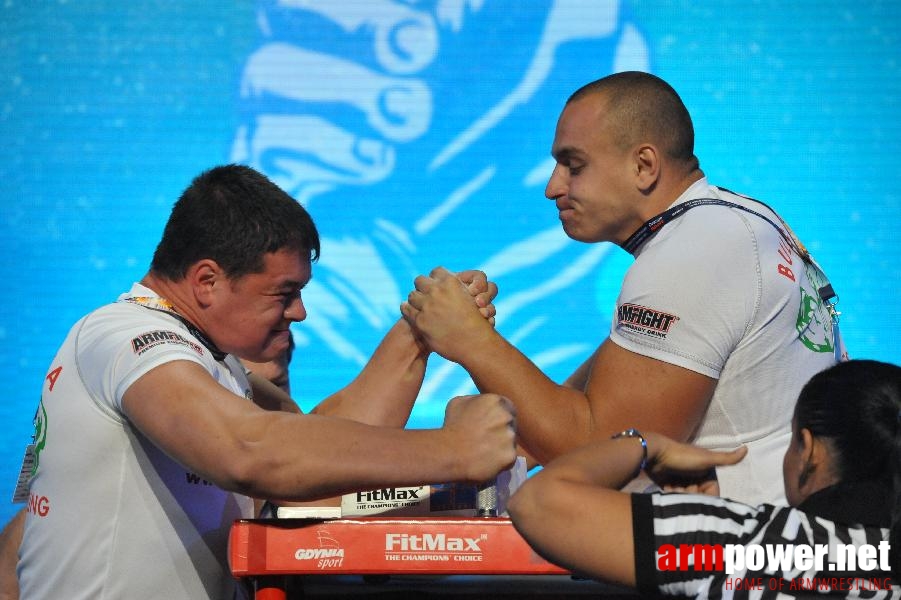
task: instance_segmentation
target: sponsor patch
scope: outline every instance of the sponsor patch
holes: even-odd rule
[[[152,348],[162,344],[177,344],[189,347],[202,356],[204,354],[203,347],[195,342],[173,331],[158,330],[144,333],[132,339],[131,343],[133,352],[137,355],[141,355]]]
[[[635,304],[626,303],[617,308],[617,329],[624,329],[647,336],[659,338],[665,338],[674,324],[679,320],[678,316]]]
[[[343,561],[345,557],[345,550],[341,543],[332,537],[328,530],[324,528],[319,528],[315,531],[319,546],[318,548],[307,548],[301,547],[296,549],[294,555],[295,560],[300,561],[315,561],[316,569],[325,570],[332,568],[339,568],[343,565]]]

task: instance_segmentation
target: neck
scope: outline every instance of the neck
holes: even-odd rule
[[[227,353],[218,348],[216,343],[212,341],[206,332],[204,321],[201,317],[203,313],[196,302],[192,302],[193,296],[190,292],[190,288],[162,277],[149,273],[139,282],[156,293],[170,305],[170,310],[186,325],[189,330],[211,353],[214,358],[219,361],[223,360]]]
[[[805,499],[811,495],[840,483],[840,478],[837,474],[837,468],[834,448],[828,438],[812,437],[812,450],[804,470],[803,477],[799,478],[799,489]]]
[[[688,172],[683,176],[675,180],[667,182],[665,179],[661,179],[652,194],[653,197],[647,209],[648,214],[645,219],[650,219],[664,211],[668,208],[694,184],[705,176],[699,167]]]
[[[703,178],[705,174],[697,167],[676,182],[668,182],[663,178],[658,179],[650,188],[644,191],[644,199],[639,203],[640,208],[634,220],[634,228],[625,239],[616,243],[632,254],[651,234],[647,229],[647,225],[651,220],[667,211],[682,195],[688,189],[696,182]]]
[[[141,279],[140,283],[153,291],[171,304],[175,312],[199,329],[204,330],[201,312],[185,280],[177,282],[150,272]]]

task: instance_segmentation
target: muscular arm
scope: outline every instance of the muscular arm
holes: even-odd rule
[[[563,383],[564,386],[583,391],[586,389],[588,380],[591,370],[592,365],[597,354],[597,350],[581,364],[576,369]]]
[[[401,319],[387,333],[360,374],[347,386],[321,402],[313,411],[317,414],[350,419],[367,424],[400,428],[405,426],[423,381],[428,354],[416,340],[408,323]]]
[[[605,437],[629,427],[659,431],[678,440],[687,440],[698,426],[716,385],[715,380],[692,371],[633,353],[608,340],[602,343],[590,361],[577,369],[566,385],[558,385],[541,372],[532,362],[477,316],[472,303],[452,280],[440,276],[434,279],[418,278],[417,284],[422,290],[411,293],[409,302],[403,306],[404,314],[423,334],[428,344],[441,355],[460,364],[469,372],[479,389],[505,395],[516,405],[519,442],[534,458],[543,463],[596,437]]]
[[[640,440],[634,438],[597,440],[553,461],[537,474],[526,481],[510,500],[508,507],[514,525],[536,550],[548,559],[575,572],[629,586],[636,584],[631,498],[629,494],[617,491],[631,479],[643,456]],[[739,448],[730,452],[715,452],[676,442],[666,437],[649,431],[646,435],[649,475],[659,482],[675,475],[690,478],[718,465],[734,464],[745,456],[746,448]]]
[[[314,409],[313,413],[347,418],[368,424],[393,427],[405,427],[422,384],[430,350],[414,332],[407,321],[400,319],[387,333],[360,374],[346,387],[326,399]],[[452,274],[459,282],[483,321],[493,327],[495,311],[492,301],[497,293],[497,285],[488,281],[483,271],[467,270]]]
[[[255,497],[291,500],[311,500],[375,486],[408,485],[448,480],[485,481],[513,462],[512,419],[503,398],[492,396],[461,398],[449,404],[444,427],[437,430],[402,430],[374,427],[344,419],[263,410],[222,387],[197,363],[178,360],[153,368],[129,387],[123,398],[123,408],[131,423],[172,458],[222,488]]]
[[[248,378],[252,388],[254,397],[254,403],[265,410],[280,411],[292,413],[300,413],[301,411],[295,401],[291,398],[289,394],[269,380],[250,371]]]
[[[348,419],[372,425],[395,427],[404,427],[423,380],[428,353],[415,339],[408,324],[400,319],[388,332],[362,371],[349,385],[320,402],[313,410],[315,414]],[[255,404],[266,410],[301,413],[301,409],[285,390],[271,381],[257,374],[251,369],[247,376],[253,390]]]
[[[688,440],[700,422],[715,387],[715,380],[682,368],[636,354],[620,347],[608,339],[602,344],[592,359],[591,373],[583,390],[555,384],[521,353],[504,340],[495,338],[494,344],[472,352],[483,356],[475,356],[463,362],[480,390],[503,394],[512,400],[517,409],[518,434],[521,445],[542,464],[597,437],[606,437],[630,427],[659,431],[681,441]]]
[[[9,521],[0,534],[0,600],[17,600],[19,596],[19,589],[17,575],[18,551],[22,541],[25,516],[25,512],[23,508]]]

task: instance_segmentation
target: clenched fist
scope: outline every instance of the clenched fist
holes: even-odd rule
[[[460,480],[479,483],[490,480],[501,471],[510,467],[516,459],[515,436],[515,413],[512,403],[505,397],[495,394],[479,394],[452,398],[446,407],[443,431],[448,437],[449,442],[455,449],[460,462],[454,470],[460,474]]]

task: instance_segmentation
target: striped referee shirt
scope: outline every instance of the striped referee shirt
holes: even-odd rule
[[[696,598],[771,599],[816,597],[823,595],[852,598],[901,598],[901,588],[893,584],[887,562],[891,495],[887,485],[880,482],[857,482],[847,485],[836,485],[812,495],[796,508],[763,504],[756,507],[718,497],[670,493],[636,494],[632,496],[636,580],[641,593]],[[817,553],[822,557],[817,561],[804,558]]]

